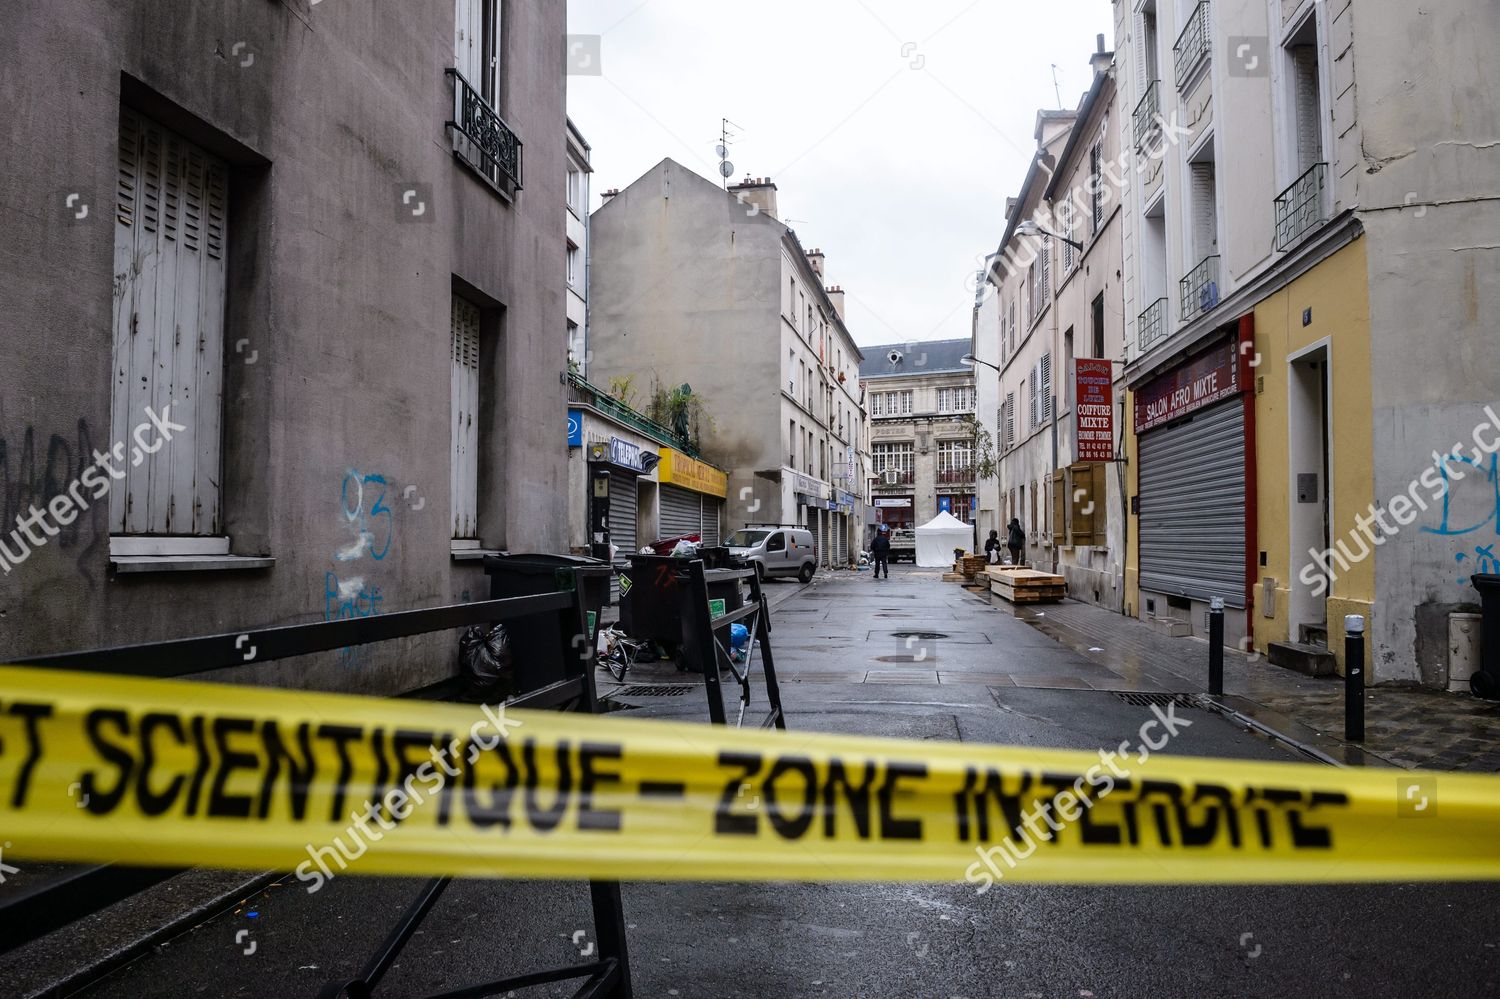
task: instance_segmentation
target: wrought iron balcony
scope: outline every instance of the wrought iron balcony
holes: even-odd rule
[[[1305,234],[1327,219],[1325,192],[1328,163],[1317,163],[1275,199],[1276,249],[1285,250],[1296,244]]]
[[[1189,16],[1182,32],[1174,45],[1175,79],[1180,91],[1197,69],[1209,59],[1211,53],[1210,20],[1209,0],[1202,0]]]
[[[454,101],[453,118],[444,123],[454,131],[454,155],[501,191],[521,191],[522,161],[522,144],[518,137],[493,108],[456,69],[450,67],[445,72],[454,79]]]
[[[1164,338],[1167,332],[1166,318],[1167,314],[1167,297],[1161,297],[1139,315],[1137,337],[1138,350],[1142,355],[1153,345]]]
[[[1220,256],[1215,255],[1206,258],[1191,270],[1180,282],[1181,304],[1181,314],[1184,322],[1211,311],[1220,302],[1219,281]]]
[[[1154,80],[1148,84],[1144,95],[1134,110],[1134,137],[1136,150],[1144,150],[1160,132],[1160,81]]]

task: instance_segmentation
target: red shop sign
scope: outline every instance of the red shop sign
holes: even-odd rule
[[[1134,428],[1137,433],[1151,429],[1235,395],[1241,391],[1234,341],[1230,340],[1176,369],[1160,376],[1145,385],[1135,396]]]
[[[1114,459],[1113,394],[1113,362],[1107,359],[1075,358],[1075,453],[1077,462],[1108,462]]]

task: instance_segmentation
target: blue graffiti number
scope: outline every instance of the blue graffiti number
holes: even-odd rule
[[[344,517],[353,525],[360,536],[368,538],[370,556],[376,560],[383,560],[389,550],[393,538],[394,518],[392,511],[383,502],[388,487],[383,475],[373,474],[362,475],[356,470],[351,469],[345,476],[341,488],[341,500]],[[367,485],[374,487],[375,497],[367,517],[364,509],[365,499],[365,489]],[[376,531],[383,528],[383,542],[377,548],[376,541],[381,535]],[[351,509],[351,482],[353,486],[353,505]],[[376,523],[383,518],[383,524]]]

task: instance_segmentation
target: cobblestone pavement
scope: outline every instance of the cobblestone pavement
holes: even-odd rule
[[[1397,686],[1376,686],[1366,691],[1366,738],[1360,748],[1384,762],[1407,768],[1500,772],[1500,702],[1489,702],[1468,695]],[[1142,622],[1090,604],[1073,601],[1033,608],[1013,608],[995,598],[997,612],[1015,615],[1054,639],[1126,675],[1149,674],[1157,682],[1184,693],[1207,690],[1207,642],[1194,638],[1167,638]],[[1328,741],[1342,745],[1344,701],[1343,679],[1307,677],[1270,664],[1264,657],[1225,650],[1225,691],[1243,697],[1308,727]]]

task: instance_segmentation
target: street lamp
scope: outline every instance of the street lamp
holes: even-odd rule
[[[1084,250],[1084,244],[1057,233],[1042,229],[1034,220],[1026,220],[1017,226],[1015,234],[1021,236],[1046,236],[1061,240],[1081,252]]]
[[[981,360],[970,353],[967,353],[960,358],[960,362],[972,366],[977,364],[981,364],[991,368],[999,373],[1001,369],[993,363]]]

